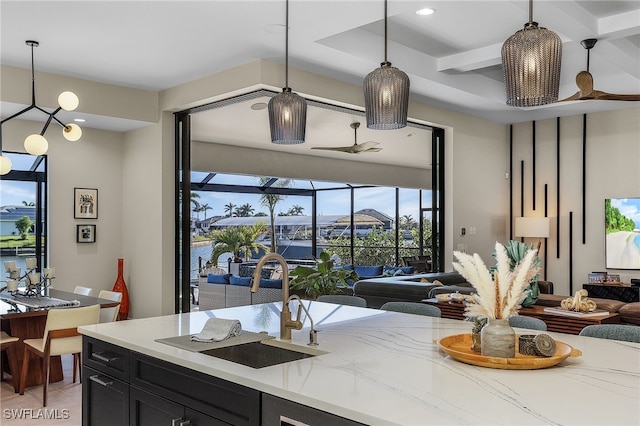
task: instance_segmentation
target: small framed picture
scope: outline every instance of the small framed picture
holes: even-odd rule
[[[81,225],[77,225],[77,233],[76,237],[78,243],[96,243],[96,225],[88,224],[83,224]]]
[[[74,188],[74,218],[81,219],[97,219],[98,215],[98,190],[90,188]]]
[[[607,274],[606,278],[606,282],[613,282],[617,283],[620,282],[620,275],[618,274]]]
[[[593,273],[589,273],[588,276],[588,282],[591,284],[599,284],[603,283],[605,278],[605,274],[599,272],[595,272]]]

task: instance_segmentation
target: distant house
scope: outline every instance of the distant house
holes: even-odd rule
[[[197,220],[196,226],[195,224],[196,230],[200,233],[197,235],[203,235],[209,232],[210,231],[213,224],[218,221],[225,218],[227,216],[215,216],[208,218],[198,221]]]
[[[36,211],[35,206],[29,206],[9,205],[0,207],[0,235],[3,236],[19,235],[20,233],[15,226],[15,222],[25,216],[29,217],[35,223]]]

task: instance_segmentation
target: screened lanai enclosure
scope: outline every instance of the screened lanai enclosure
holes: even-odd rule
[[[308,150],[330,137],[330,145],[339,145],[348,138],[353,144],[354,133],[341,133],[348,124],[362,119],[365,112],[309,100],[308,123],[321,122],[324,136],[314,139],[310,130],[304,146],[272,146],[268,140],[268,123],[264,114],[255,119],[252,113],[259,112],[275,92],[260,91],[176,113],[176,313],[190,310],[189,290],[204,267],[213,266],[234,274],[247,273],[236,265],[254,265],[267,252],[276,252],[282,255],[290,266],[313,263],[322,251],[329,253],[337,268],[348,264],[406,266],[408,259],[419,259],[433,271],[442,270],[442,237],[444,194],[443,175],[444,130],[412,122],[398,143],[390,139],[399,135],[389,131],[366,133],[365,138],[379,140],[386,155],[366,154],[360,155]],[[376,184],[376,172],[385,170],[386,162],[393,163],[392,173],[422,173],[424,184],[414,184],[410,187]],[[411,159],[404,159],[394,150],[409,140],[418,147]],[[258,129],[266,129],[267,141],[246,142],[257,138]],[[327,175],[332,179],[299,178],[308,171],[309,176]],[[252,121],[234,122],[238,115]],[[372,175],[368,178],[358,178],[358,172]],[[254,168],[270,174],[249,173]],[[318,158],[318,171],[314,158]]]

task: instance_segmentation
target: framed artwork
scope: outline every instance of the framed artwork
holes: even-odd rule
[[[588,282],[591,284],[599,284],[603,283],[605,278],[605,274],[601,272],[596,272],[588,274]]]
[[[76,236],[77,243],[96,243],[96,225],[90,224],[83,224],[81,225],[77,225],[77,229]]]
[[[90,188],[74,188],[74,218],[81,219],[97,219],[98,215],[98,190]]]
[[[607,274],[606,278],[606,282],[620,282],[620,275],[618,274]]]

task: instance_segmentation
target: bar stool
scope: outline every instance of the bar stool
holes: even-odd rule
[[[16,393],[20,392],[19,391],[18,368],[15,350],[14,346],[16,345],[19,340],[17,337],[13,337],[1,330],[0,335],[0,351],[2,352],[7,351],[7,356],[8,358],[12,384]]]

